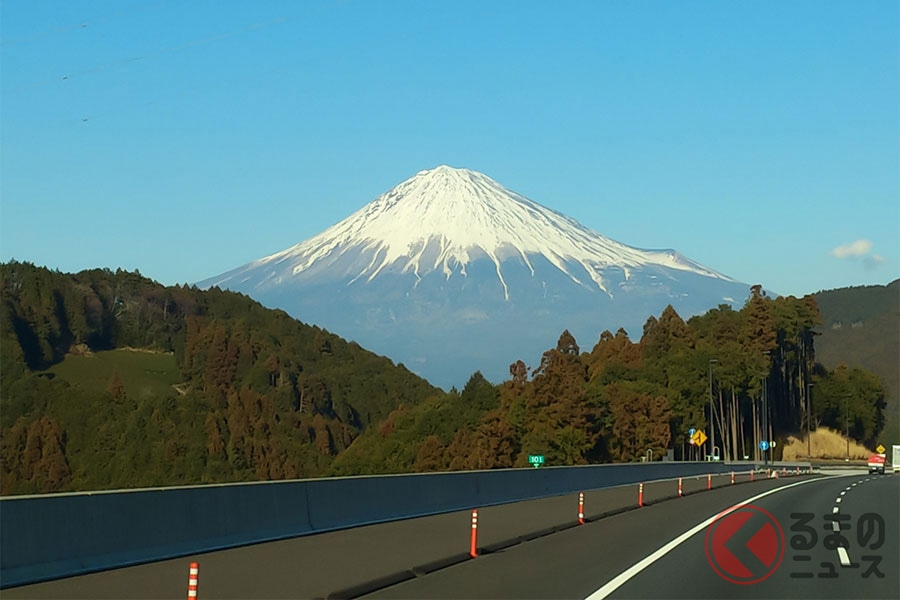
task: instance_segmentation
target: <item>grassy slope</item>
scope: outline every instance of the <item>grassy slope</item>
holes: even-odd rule
[[[154,397],[162,398],[176,394],[172,386],[179,382],[179,375],[173,354],[121,349],[107,351],[103,351],[88,355],[68,355],[63,362],[53,366],[47,371],[74,385],[89,391],[101,392],[106,390],[116,371],[124,385],[128,396],[137,400]]]

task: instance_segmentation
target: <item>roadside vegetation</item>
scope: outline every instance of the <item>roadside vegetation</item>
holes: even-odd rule
[[[851,460],[864,460],[873,454],[874,450],[866,447],[853,440],[849,440],[849,456],[848,452],[848,439],[840,433],[828,428],[819,428],[811,432],[808,446],[806,436],[798,436],[790,435],[784,440],[783,460],[789,461],[804,460],[843,460],[847,458]]]

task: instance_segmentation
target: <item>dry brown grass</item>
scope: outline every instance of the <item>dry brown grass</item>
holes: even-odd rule
[[[847,458],[847,444],[846,439],[842,434],[826,428],[820,428],[810,434],[810,445],[813,459],[842,459]],[[803,459],[807,459],[807,442],[805,437],[799,438],[790,435],[786,441],[783,452],[783,460],[787,461]],[[849,456],[851,460],[867,459],[874,452],[851,440]]]

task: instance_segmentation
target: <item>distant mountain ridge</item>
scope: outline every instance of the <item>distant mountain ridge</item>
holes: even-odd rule
[[[900,442],[900,358],[900,278],[884,286],[864,286],[843,288],[817,292],[814,296],[819,306],[823,319],[821,334],[816,340],[816,359],[831,369],[842,362],[852,367],[862,367],[878,375],[884,384],[886,391],[885,428],[884,433],[885,445]]]
[[[216,286],[246,293],[267,306],[281,308],[305,322],[315,323],[403,363],[439,386],[461,385],[477,369],[495,382],[506,376],[509,364],[520,358],[532,365],[540,356],[546,342],[567,329],[584,342],[593,343],[604,329],[624,328],[637,335],[647,318],[671,303],[685,318],[722,304],[740,307],[750,287],[689,259],[674,250],[648,250],[631,247],[601,235],[566,216],[510,190],[480,172],[441,166],[417,174],[381,195],[344,220],[306,241],[199,283],[202,288]]]

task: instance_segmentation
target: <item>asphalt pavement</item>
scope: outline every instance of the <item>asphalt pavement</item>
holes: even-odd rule
[[[898,571],[898,496],[900,477],[854,474],[813,478],[784,479],[718,489],[624,513],[512,547],[374,592],[368,598],[641,598],[900,598]],[[834,532],[833,517],[839,514],[849,517],[841,523],[850,527],[842,531],[844,543],[830,537]],[[728,514],[723,511],[738,504],[742,507]]]
[[[643,486],[643,507],[638,507],[639,485],[588,491],[584,494],[585,525],[577,524],[578,494],[479,508],[478,558],[470,558],[471,511],[459,511],[200,554],[2,590],[5,598],[168,598],[186,594],[189,563],[199,562],[199,598],[321,598],[360,597],[368,593],[385,598],[584,598],[634,564],[692,526],[749,497],[798,481],[811,481],[810,477],[763,478],[737,473],[733,485],[730,476],[683,478],[683,497],[678,497],[678,480],[648,483]],[[666,584],[655,593],[623,586],[617,593],[647,597],[675,597],[669,581],[693,583],[695,568],[712,572],[705,562],[688,569],[681,565],[663,578],[651,579],[652,585]],[[637,577],[628,585],[640,585]]]

